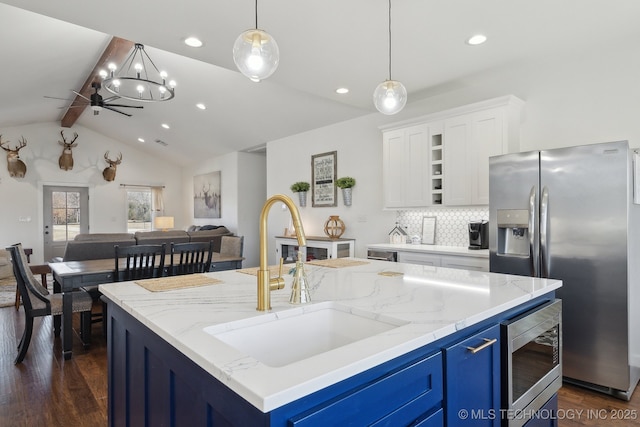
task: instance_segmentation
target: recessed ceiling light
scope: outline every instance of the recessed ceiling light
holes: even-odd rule
[[[487,38],[485,35],[480,34],[476,34],[467,39],[466,43],[470,45],[479,45],[485,42],[486,42]]]
[[[197,38],[195,37],[187,37],[184,41],[184,42],[187,46],[194,47],[201,47],[203,44],[203,42]]]
[[[143,143],[146,141],[142,138],[138,138],[138,140],[137,138],[138,142]]]
[[[206,109],[206,105],[202,103],[198,103],[197,105],[196,103],[196,107],[202,110],[205,110]]]
[[[164,123],[160,125],[165,129],[170,129],[170,126],[168,124]]]
[[[334,91],[338,94],[345,94],[349,92],[349,89],[344,87],[339,87],[341,88],[338,88]]]

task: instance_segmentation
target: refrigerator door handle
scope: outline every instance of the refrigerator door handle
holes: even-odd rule
[[[537,189],[535,185],[531,189],[529,199],[529,214],[528,227],[530,251],[531,269],[531,275],[534,277],[539,277],[539,273],[538,269],[539,263],[539,257],[537,248],[535,246],[535,240],[537,220],[536,216],[537,212],[537,199],[536,201]]]
[[[541,194],[540,217],[540,243],[541,265],[541,273],[540,277],[545,278],[549,278],[550,263],[549,252],[549,195],[548,188],[544,187]]]

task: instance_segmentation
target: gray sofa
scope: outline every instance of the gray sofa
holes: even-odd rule
[[[54,261],[78,261],[113,258],[115,253],[114,248],[115,245],[124,246],[131,246],[136,245],[136,240],[133,234],[127,233],[88,233],[77,235],[73,241],[67,242],[64,255],[62,259],[54,259]]]
[[[220,248],[222,236],[234,236],[226,227],[222,226],[211,230],[184,231],[180,230],[158,231],[139,231],[134,234],[128,233],[90,233],[77,235],[74,240],[67,243],[63,258],[53,261],[78,261],[96,259],[106,259],[114,257],[114,245],[129,246],[139,244],[160,244],[165,243],[167,247],[167,252],[170,252],[171,243],[204,242],[213,241],[213,252],[220,252]]]

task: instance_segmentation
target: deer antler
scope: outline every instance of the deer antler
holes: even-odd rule
[[[2,136],[0,133],[0,148],[4,149],[6,151],[12,151],[9,148],[4,146],[5,142],[2,141]],[[10,141],[6,141],[7,145],[9,142]]]
[[[19,151],[19,150],[27,145],[27,143],[26,139],[22,136],[20,140],[19,141],[20,145],[17,147],[16,147],[15,151]]]
[[[122,153],[120,152],[116,160],[111,160],[109,157],[109,151],[107,151],[104,156],[105,160],[111,165],[118,165],[121,163],[122,157]]]
[[[78,137],[78,135],[75,131],[74,133],[74,137],[72,141],[68,143],[67,142],[65,137],[64,136],[64,130],[61,130],[61,134],[63,141],[59,141],[60,144],[66,147],[72,147],[74,142]]]

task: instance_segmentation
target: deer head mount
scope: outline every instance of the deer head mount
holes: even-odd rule
[[[103,176],[106,181],[110,182],[114,180],[116,176],[116,172],[117,166],[121,163],[122,157],[122,153],[119,153],[117,160],[111,160],[109,157],[109,151],[107,151],[104,156],[105,161],[110,165],[103,170]]]
[[[74,163],[72,155],[72,149],[78,145],[75,142],[78,137],[78,134],[74,132],[74,138],[71,142],[67,142],[64,136],[63,131],[61,131],[62,141],[57,141],[63,146],[63,150],[61,155],[59,158],[59,167],[65,171],[72,170]]]
[[[211,186],[210,183],[208,187],[205,191],[205,188],[203,184],[202,190],[204,197],[204,201],[206,206],[210,209],[216,209],[218,205],[220,200],[220,196],[216,193],[211,191]]]
[[[25,163],[21,161],[18,154],[19,150],[27,145],[27,141],[22,136],[19,144],[16,148],[12,149],[8,146],[9,141],[3,142],[0,134],[0,147],[7,152],[7,168],[11,177],[23,178],[25,176],[27,168]],[[5,142],[7,145],[5,148]]]

